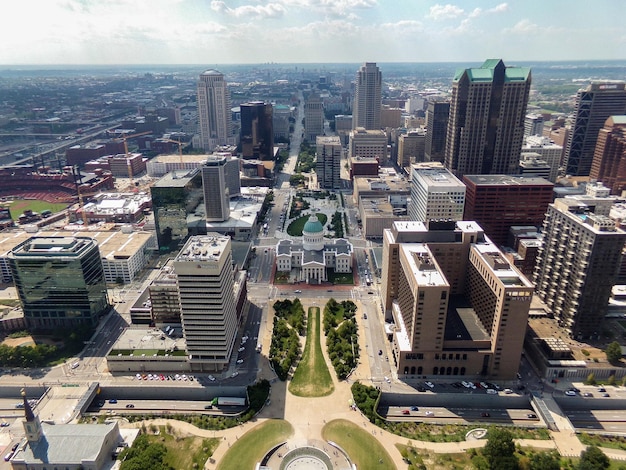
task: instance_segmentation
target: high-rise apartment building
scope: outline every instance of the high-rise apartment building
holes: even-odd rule
[[[101,257],[96,240],[86,237],[60,236],[58,237],[32,237],[18,245],[9,252],[8,256],[12,274],[27,325],[32,328],[44,329],[73,328],[80,325],[95,326],[100,318],[110,308]]]
[[[463,181],[467,188],[463,220],[474,220],[483,228],[486,235],[495,243],[499,245],[506,244],[510,228],[514,226],[541,226],[548,206],[553,200],[553,184],[543,178],[535,177],[500,175],[464,175]]]
[[[533,135],[525,137],[523,145],[520,153],[532,153],[539,154],[542,160],[543,160],[549,165],[550,169],[548,180],[554,183],[558,178],[561,165],[561,161],[563,156],[563,147],[557,144],[552,140],[550,138],[538,135]]]
[[[429,101],[426,110],[426,127],[425,156],[425,161],[434,161],[443,162],[445,155],[446,137],[450,106],[450,102],[436,101]]]
[[[183,331],[191,370],[200,371],[220,371],[228,367],[237,331],[237,317],[234,290],[234,279],[230,237],[211,234],[212,235],[190,237],[174,260],[173,264],[178,286]]]
[[[612,116],[607,119],[604,126],[599,132],[591,170],[590,177],[599,181],[609,188],[612,194],[621,195],[626,188],[626,116],[621,115],[619,116]]]
[[[386,320],[393,323],[392,344],[393,362],[400,376],[490,377],[496,379],[513,379],[518,370],[533,289],[533,285],[507,261],[502,252],[489,240],[476,222],[466,221],[431,221],[427,226],[422,222],[397,222],[383,233],[382,297]]]
[[[481,67],[458,70],[454,78],[446,141],[445,166],[460,178],[466,174],[516,174],[518,170],[520,152],[523,140],[525,118],[531,83],[531,73],[529,68],[515,67],[506,67],[502,60],[489,59]]]
[[[230,198],[229,189],[227,185],[227,163],[228,161],[226,157],[217,157],[209,156],[203,167],[201,168],[206,220],[208,222],[220,222],[228,220],[230,213]]]
[[[427,222],[431,220],[462,220],[464,210],[466,186],[439,162],[427,162],[412,165],[411,178],[411,199],[408,209],[409,220]]]
[[[589,176],[599,131],[604,125],[609,116],[626,114],[626,82],[620,81],[593,82],[586,88],[578,91],[576,104],[575,121],[568,138],[565,159],[566,174],[574,176]]]
[[[573,338],[580,339],[595,336],[601,333],[601,326],[608,307],[608,301],[620,267],[624,245],[626,241],[626,232],[616,228],[616,222],[608,217],[592,212],[594,197],[587,197],[588,205],[576,198],[559,198],[549,205],[543,226],[543,242],[537,257],[534,278],[537,294],[546,304],[558,322]]]
[[[182,245],[189,235],[188,216],[194,213],[197,207],[204,203],[204,196],[201,170],[197,168],[191,170],[176,170],[165,175],[150,187],[155,226],[159,248],[166,249],[176,249]]]
[[[320,189],[341,189],[341,178],[340,174],[341,168],[342,148],[339,136],[318,136],[316,139],[316,171],[318,183]]]
[[[242,149],[242,155],[244,159],[269,160],[273,160],[274,154],[273,110],[272,104],[259,101],[255,101],[240,105],[241,115],[241,131],[240,138]]]
[[[537,135],[542,137],[543,133],[543,127],[544,120],[542,115],[538,114],[531,113],[526,115],[524,122],[524,137],[533,136]]]
[[[353,119],[352,128],[355,129],[361,127],[367,130],[381,130],[382,88],[382,74],[375,63],[366,63],[357,71],[353,109]]]
[[[416,163],[424,162],[426,135],[426,131],[423,129],[411,129],[405,134],[401,134],[398,138],[398,146],[397,165],[401,168],[410,169],[411,164]]]
[[[324,136],[324,110],[323,103],[318,92],[311,92],[305,101],[304,107],[305,129],[305,137],[308,141],[313,142],[315,141],[317,136]]]
[[[200,130],[201,147],[208,151],[213,151],[217,146],[224,145],[236,145],[236,137],[233,133],[231,110],[230,95],[223,74],[215,70],[207,70],[201,74],[197,85],[198,101],[198,115]]]

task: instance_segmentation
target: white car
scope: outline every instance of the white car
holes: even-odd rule
[[[298,294],[303,292],[300,290],[296,290],[295,289],[294,293]]]
[[[432,411],[426,411],[425,414],[425,416],[431,417],[435,415],[434,414]]]
[[[513,392],[513,390],[509,388],[505,388],[507,389],[504,389],[504,393],[507,394],[512,394]]]
[[[243,359],[239,359],[235,362],[238,364],[242,364],[244,361]]]
[[[234,378],[235,377],[239,375],[239,372],[236,371],[232,373],[231,376],[232,377]]]
[[[497,394],[498,392],[494,389],[488,388],[486,391],[487,394]]]
[[[214,381],[216,380],[214,376],[210,375],[209,374],[208,378],[210,381]]]
[[[391,383],[391,381],[386,375],[384,378],[385,382],[390,383]]]
[[[242,352],[245,351],[245,347],[240,347],[238,350],[238,352]]]
[[[565,393],[565,395],[570,396],[576,396],[576,392],[572,390],[566,390]]]
[[[424,385],[426,385],[430,388],[434,388],[434,384],[432,382],[428,381],[424,383],[426,384]]]

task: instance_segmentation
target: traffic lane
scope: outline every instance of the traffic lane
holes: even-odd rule
[[[486,409],[464,408],[450,408],[419,406],[391,406],[386,408],[379,408],[378,412],[389,421],[433,421],[442,420],[459,424],[482,422],[490,422],[501,423],[520,424],[545,427],[536,414],[532,409],[510,409],[492,408]]]
[[[139,414],[147,412],[165,411],[173,413],[183,412],[213,414],[218,415],[237,414],[246,409],[246,407],[221,407],[214,406],[207,408],[211,404],[211,400],[203,401],[194,401],[148,400],[114,400],[117,402],[111,404],[109,400],[105,400],[103,406],[98,406],[98,398],[92,403],[87,410],[88,413],[93,413],[113,415],[114,413],[119,414]]]
[[[585,410],[567,411],[566,415],[572,424],[577,429],[585,429],[602,430],[621,433],[626,432],[626,417],[622,409],[616,409],[614,410]]]

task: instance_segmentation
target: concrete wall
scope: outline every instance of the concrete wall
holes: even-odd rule
[[[426,393],[413,393],[409,394],[395,393],[387,393],[383,392],[379,404],[380,407],[394,406],[407,407],[405,406],[448,407],[491,408],[526,409],[532,408],[529,396],[512,394],[513,395],[497,395],[477,394],[455,393],[440,393],[436,394]]]
[[[150,387],[149,383],[141,386],[102,386],[97,398],[105,400],[114,398],[124,400],[178,400],[189,401],[193,400],[202,401],[206,401],[219,396],[242,397],[246,397],[247,388],[243,386],[238,387],[234,386],[194,387]]]

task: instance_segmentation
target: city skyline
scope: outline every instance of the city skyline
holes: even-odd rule
[[[623,45],[626,41],[621,15],[615,15],[618,0],[604,0],[594,3],[593,15],[586,15],[584,27],[577,16],[589,7],[580,0],[568,2],[505,2],[485,0],[450,3],[431,1],[415,2],[411,0],[342,0],[315,2],[311,0],[206,0],[148,1],[118,0],[109,3],[98,0],[27,0],[6,6],[8,16],[17,20],[5,23],[0,35],[4,46],[0,52],[0,64],[181,64],[329,62],[423,62],[478,61],[488,57],[501,57],[507,60],[626,60]],[[28,18],[28,28],[21,19]]]

